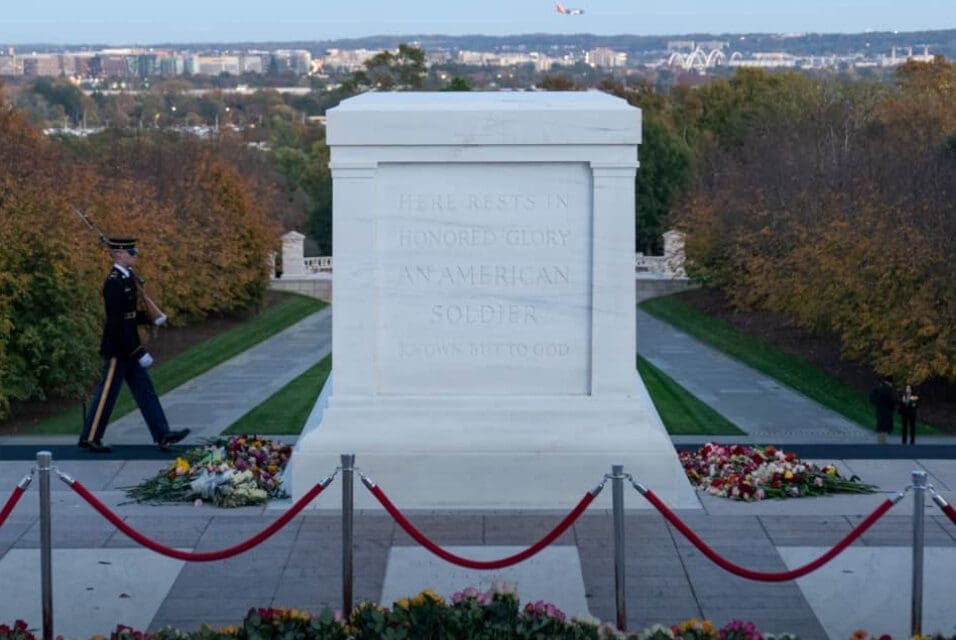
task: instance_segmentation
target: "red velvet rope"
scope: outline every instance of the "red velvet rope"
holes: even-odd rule
[[[187,561],[200,562],[220,560],[240,554],[256,546],[270,537],[289,522],[293,518],[313,499],[325,488],[322,484],[317,484],[278,519],[247,541],[225,549],[209,552],[188,552],[175,549],[156,542],[132,528],[76,480],[69,485],[107,520],[137,543],[165,556]]]
[[[942,511],[947,515],[954,524],[956,524],[956,509],[950,504],[946,504],[946,506],[941,507]],[[0,524],[2,524],[2,518],[0,518]]]
[[[24,488],[17,486],[15,488],[0,512],[0,526],[1,528],[21,498],[24,493]]]
[[[706,544],[651,491],[647,490],[644,497],[699,550],[713,562],[730,573],[751,580],[769,582],[779,582],[793,580],[808,574],[822,566],[835,557],[858,538],[892,507],[895,503],[888,499],[881,504],[863,521],[838,543],[824,554],[806,565],[784,572],[760,572],[741,567],[725,559]]]
[[[554,529],[535,544],[518,553],[498,560],[486,561],[481,561],[469,559],[450,553],[434,543],[417,530],[384,494],[378,486],[373,486],[368,488],[399,525],[414,539],[432,553],[449,562],[466,568],[484,570],[498,569],[514,565],[533,556],[549,545],[577,520],[595,498],[595,494],[587,493],[576,506]]]

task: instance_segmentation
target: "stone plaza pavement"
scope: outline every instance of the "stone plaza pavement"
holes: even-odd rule
[[[340,483],[338,478],[315,502],[328,510],[304,512],[260,546],[230,559],[199,564],[170,559],[139,546],[107,522],[64,483],[54,477],[52,530],[55,631],[69,638],[108,633],[116,622],[154,630],[170,624],[184,630],[237,623],[252,606],[282,606],[315,610],[342,606]],[[627,622],[632,631],[656,622],[674,623],[695,616],[722,624],[734,619],[753,620],[761,630],[798,633],[803,639],[846,638],[859,627],[903,637],[909,626],[910,547],[913,504],[911,493],[851,547],[823,568],[795,582],[765,583],[736,578],[710,562],[656,512],[641,508],[641,496],[625,485]],[[495,578],[515,582],[524,600],[547,599],[572,614],[589,613],[603,620],[615,620],[612,516],[607,510],[593,508],[540,556],[513,569],[480,573],[459,569],[429,556],[381,510],[357,513],[354,534],[354,600],[385,601],[432,586],[447,596],[464,586],[488,586]],[[702,508],[678,513],[712,547],[732,561],[751,569],[777,572],[805,564],[835,544],[883,500],[885,495],[847,495],[745,504],[701,495]],[[214,551],[242,542],[268,525],[289,505],[223,510],[208,506],[124,504],[124,488],[160,470],[163,461],[55,460],[56,466],[82,483],[133,527],[162,544],[185,550]],[[507,556],[543,537],[565,514],[552,512],[458,512],[409,512],[410,520],[434,541],[468,557],[487,559]],[[40,625],[38,491],[36,480],[0,531],[0,622],[24,617],[34,628]],[[927,506],[924,629],[955,630],[953,602],[956,568],[956,527],[934,506]],[[887,490],[903,489],[913,469],[927,470],[931,482],[952,502],[956,485],[956,460],[838,460],[843,472],[855,473]],[[7,461],[0,469],[4,497],[31,465],[30,461]],[[463,492],[481,479],[460,477]],[[400,509],[403,496],[390,495]]]
[[[117,621],[142,629],[236,624],[253,605],[316,609],[342,606],[340,479],[315,500],[322,509],[306,511],[261,545],[235,558],[205,563],[188,563],[163,557],[136,544],[105,520],[56,477],[53,481],[53,564],[55,632],[73,638],[108,633]],[[733,619],[753,620],[762,631],[798,633],[804,639],[847,638],[857,627],[904,638],[909,626],[910,567],[913,505],[911,492],[851,547],[821,569],[794,582],[764,583],[735,578],[710,562],[625,485],[627,628],[637,630],[655,622],[675,623],[690,617],[709,618],[721,625]],[[359,512],[355,519],[354,600],[386,601],[431,586],[444,593],[501,579],[516,582],[523,600],[549,599],[571,614],[588,613],[609,622],[615,619],[612,518],[609,511],[593,507],[543,554],[510,570],[479,573],[458,569],[428,555],[381,510]],[[166,464],[153,448],[124,444],[110,456],[81,455],[68,439],[0,439],[0,502],[30,468],[36,450],[50,449],[56,466],[81,482],[137,530],[170,547],[201,551],[219,550],[250,538],[290,506],[280,501],[265,508],[217,509],[209,506],[124,504],[124,488],[154,474]],[[805,564],[842,538],[886,497],[873,493],[745,504],[701,495],[701,508],[678,513],[705,541],[729,559],[752,570],[779,571]],[[256,376],[283,375],[321,357],[311,349],[327,335],[315,324],[323,314],[315,314],[307,331],[300,326],[257,347],[263,355],[285,344],[284,359],[244,355],[259,371],[252,377],[231,361],[189,384],[189,425],[203,424],[202,435],[213,435],[229,417],[221,408],[231,399],[236,417],[255,404],[244,384],[257,385]],[[864,445],[854,438],[820,437],[826,447],[813,449],[814,460],[835,462],[846,476],[855,474],[891,493],[910,484],[912,470],[924,470],[945,499],[956,503],[956,458],[942,438],[911,447]],[[428,536],[464,556],[487,559],[506,556],[546,535],[564,512],[409,512],[410,519]],[[0,532],[0,624],[20,618],[40,627],[38,484],[35,480]],[[956,593],[956,527],[927,499],[923,630],[956,631],[953,597]],[[436,482],[460,482],[464,494],[482,479],[436,477]],[[222,401],[202,417],[204,389]],[[687,350],[686,336],[677,336],[676,351]],[[144,426],[134,434],[141,444],[149,438]],[[667,372],[685,386],[678,366]],[[388,494],[400,509],[404,496]],[[769,433],[749,438],[769,443]],[[753,393],[749,404],[761,404],[762,397]],[[714,398],[733,395],[712,388]]]

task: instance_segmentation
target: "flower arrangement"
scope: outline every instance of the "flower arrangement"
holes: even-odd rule
[[[455,593],[450,604],[432,590],[426,590],[411,598],[405,598],[395,603],[391,609],[370,603],[359,604],[347,618],[339,611],[323,610],[319,615],[293,608],[254,608],[249,610],[241,624],[214,629],[205,625],[195,632],[187,633],[169,627],[148,634],[119,624],[108,640],[263,640],[288,638],[295,640],[380,640],[384,638],[468,638],[478,640],[647,640],[800,640],[793,634],[761,634],[752,623],[734,620],[718,629],[710,621],[691,619],[669,627],[658,623],[636,634],[626,634],[591,617],[569,619],[552,604],[537,602],[520,607],[514,587],[505,583],[497,583],[484,593],[472,588]],[[37,640],[34,633],[22,619],[11,626],[0,624],[0,640]],[[848,640],[893,640],[889,635],[871,636],[864,630],[858,630]],[[956,636],[937,634],[913,637],[909,640],[956,640]],[[92,640],[107,640],[96,635]]]
[[[739,445],[723,446],[710,442],[695,452],[680,452],[679,457],[690,481],[698,488],[712,495],[746,501],[755,501],[767,498],[785,498],[821,495],[838,492],[869,493],[876,491],[876,487],[862,483],[856,475],[848,479],[841,476],[834,465],[819,466],[800,461],[793,452],[785,452],[772,446],[754,447]]]
[[[797,636],[790,634],[760,634],[752,623],[738,620],[733,620],[718,630],[710,620],[688,619],[681,623],[668,628],[662,625],[654,625],[643,632],[638,636],[638,640],[663,640],[667,639],[682,640],[800,640]]]
[[[194,501],[198,506],[207,500],[220,507],[236,507],[260,504],[271,498],[288,497],[281,485],[281,475],[291,454],[291,446],[252,435],[242,435],[217,439],[203,446],[188,450],[171,465],[143,483],[127,489],[127,496],[138,502],[164,503]]]
[[[0,640],[36,640],[35,636],[29,628],[26,622],[22,620],[16,620],[12,626],[4,624],[0,624]]]

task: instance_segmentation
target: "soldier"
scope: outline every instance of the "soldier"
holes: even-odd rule
[[[136,240],[132,238],[113,237],[104,239],[115,263],[104,282],[103,293],[106,316],[100,350],[104,360],[102,376],[93,397],[78,444],[82,448],[97,453],[108,453],[112,450],[103,444],[102,439],[122,383],[125,379],[155,441],[163,451],[188,436],[189,428],[171,431],[147,369],[153,362],[153,358],[141,344],[137,328],[139,324],[154,324],[160,327],[167,319],[162,313],[151,321],[145,312],[138,310],[137,280],[132,270],[137,261]]]

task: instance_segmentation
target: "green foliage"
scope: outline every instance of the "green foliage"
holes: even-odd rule
[[[345,640],[350,637],[345,628],[327,608],[315,617],[295,609],[268,608],[250,609],[241,626],[233,637],[239,640]]]
[[[396,51],[384,50],[364,62],[365,70],[355,72],[349,82],[345,83],[347,91],[351,92],[369,89],[385,91],[392,90],[421,90],[426,75],[425,54],[421,48],[402,43]]]
[[[73,84],[65,80],[58,80],[42,77],[33,84],[33,92],[44,99],[50,107],[60,107],[61,111],[74,124],[82,122],[84,107],[84,97],[82,92]]]
[[[636,228],[637,248],[647,254],[651,254],[661,249],[661,236],[668,228],[669,213],[677,197],[687,186],[690,176],[690,152],[675,132],[665,125],[657,115],[649,114],[643,119],[643,131],[637,182],[636,200],[637,204]]]
[[[451,78],[446,86],[441,90],[446,91],[470,91],[473,89],[467,79],[459,76],[456,76]]]

